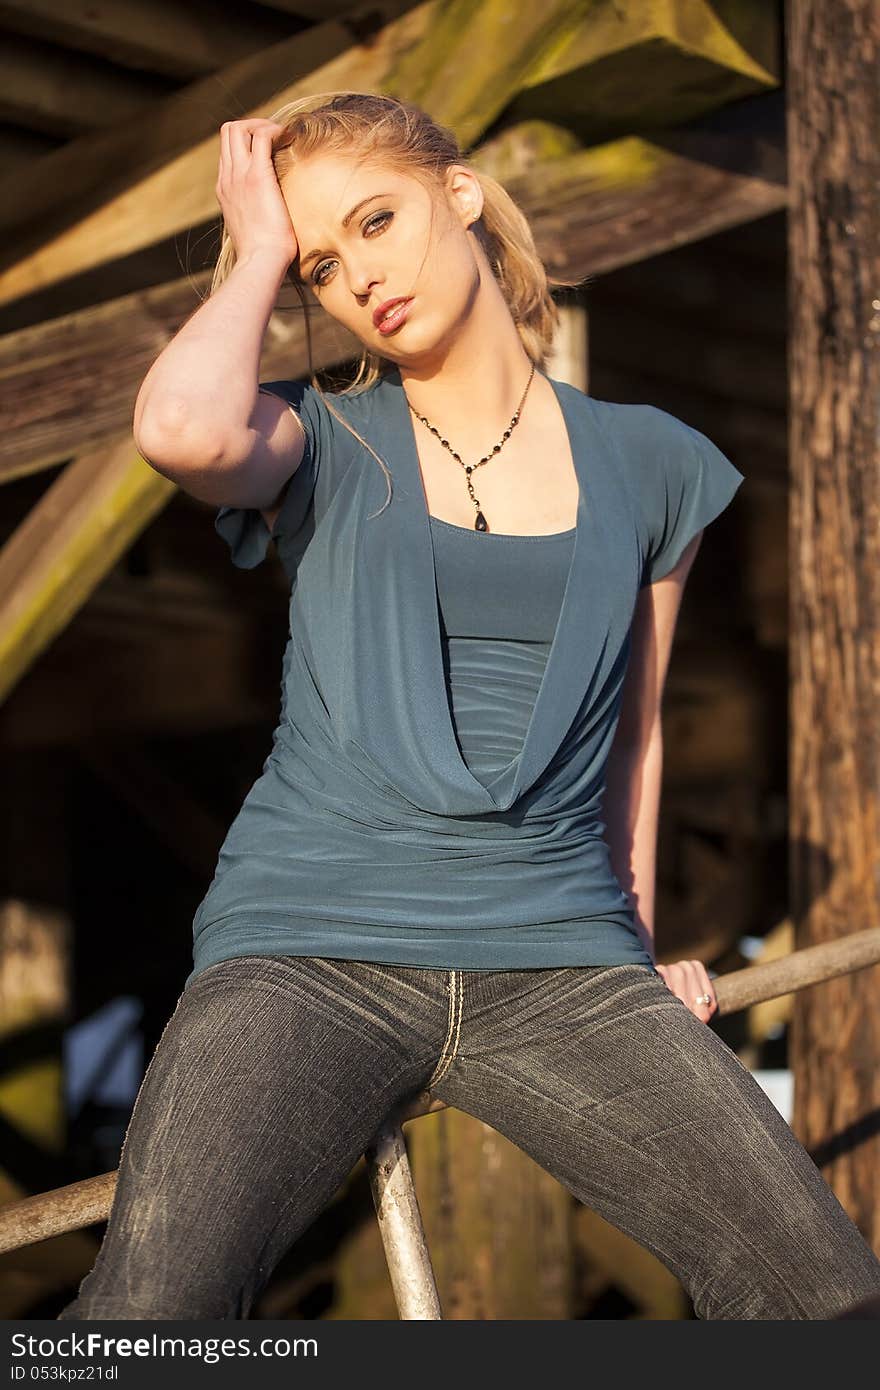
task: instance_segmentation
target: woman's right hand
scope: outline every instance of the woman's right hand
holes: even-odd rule
[[[223,214],[226,229],[233,243],[237,260],[241,260],[264,248],[273,250],[290,265],[299,253],[298,242],[272,161],[272,142],[284,127],[265,118],[252,117],[223,123],[220,128],[221,149],[215,192]]]

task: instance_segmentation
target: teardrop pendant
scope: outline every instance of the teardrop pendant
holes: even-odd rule
[[[475,530],[482,532],[488,532],[489,529],[487,521],[481,510],[477,514],[475,522]]]

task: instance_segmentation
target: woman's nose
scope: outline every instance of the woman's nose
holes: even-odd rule
[[[381,275],[376,271],[368,267],[355,267],[350,269],[350,283],[352,291],[357,298],[362,299],[369,296],[374,286],[381,283]]]

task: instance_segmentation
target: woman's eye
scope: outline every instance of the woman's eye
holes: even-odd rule
[[[386,211],[369,218],[365,223],[363,229],[365,235],[378,235],[393,217],[393,212]],[[314,283],[319,287],[325,283],[325,277],[323,273],[328,266],[332,265],[333,261],[325,261],[315,268],[312,278]]]
[[[365,235],[375,224],[380,223],[384,224],[387,220],[393,218],[393,213],[389,212],[382,212],[369,219],[364,225],[364,229]]]

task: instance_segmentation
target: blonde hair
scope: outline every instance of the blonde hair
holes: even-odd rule
[[[498,180],[467,165],[454,134],[412,103],[376,93],[343,91],[315,94],[284,104],[268,118],[285,129],[273,142],[273,167],[280,182],[298,160],[318,152],[358,153],[367,161],[380,163],[420,179],[438,191],[450,164],[463,164],[475,174],[484,196],[481,216],[471,224],[505,299],[527,355],[539,368],[544,366],[560,316],[550,292],[551,280],[538,254],[527,218]],[[387,477],[390,501],[391,478],[387,466],[365,439],[335,410],[316,379],[313,364],[309,303],[298,273],[298,256],[286,276],[294,286],[304,313],[310,382],[334,417],[368,449]],[[360,394],[374,385],[395,364],[364,346],[354,376],[337,394]],[[230,273],[236,260],[233,242],[225,229],[210,288],[213,295]],[[552,284],[569,287],[577,283],[553,277]]]

